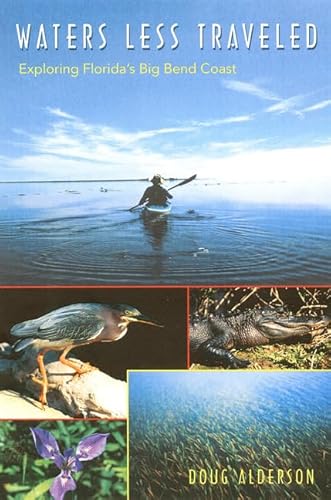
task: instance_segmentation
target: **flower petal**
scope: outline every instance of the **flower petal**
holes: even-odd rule
[[[52,434],[45,430],[38,428],[30,428],[34,441],[35,446],[38,452],[41,457],[51,459],[55,462],[55,458],[61,455],[58,444],[56,440]]]
[[[82,471],[83,466],[80,461],[77,457],[72,457],[68,460],[71,460],[68,462],[68,466],[72,472],[79,472],[81,469]]]
[[[74,480],[68,472],[62,471],[54,480],[50,489],[50,493],[55,500],[62,500],[66,492],[76,490],[76,484]]]
[[[73,472],[78,472],[84,467],[76,456],[73,448],[71,448],[64,451],[64,463],[69,470]]]
[[[63,455],[59,453],[58,455],[54,457],[54,462],[59,469],[62,469],[64,466],[66,462],[66,460],[64,456]]]
[[[85,438],[80,441],[77,447],[76,456],[80,461],[84,461],[91,460],[95,458],[101,454],[105,449],[109,433],[105,434],[96,433],[89,436]]]
[[[67,458],[74,456],[75,456],[74,449],[72,448],[70,448],[64,451],[64,457]]]

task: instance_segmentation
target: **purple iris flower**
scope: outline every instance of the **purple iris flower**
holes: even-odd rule
[[[50,489],[50,493],[55,500],[62,500],[66,492],[76,490],[76,483],[72,476],[72,472],[78,472],[84,467],[81,462],[91,460],[102,454],[105,449],[107,440],[109,434],[102,434],[96,433],[84,438],[79,442],[75,453],[74,448],[66,449],[62,456],[57,442],[53,435],[47,431],[37,428],[30,428],[37,451],[41,457],[52,460],[61,471],[59,475],[54,480]]]

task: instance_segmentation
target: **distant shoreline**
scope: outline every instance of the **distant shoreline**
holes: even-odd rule
[[[0,181],[0,184],[34,184],[39,183],[37,184],[44,183],[94,183],[117,182],[149,182],[149,178],[141,178],[139,179],[105,179],[79,180],[81,179],[73,180],[42,180],[20,181]],[[167,181],[180,181],[185,179],[179,178],[168,178]]]

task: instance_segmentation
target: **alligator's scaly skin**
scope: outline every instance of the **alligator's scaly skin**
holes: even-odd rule
[[[234,316],[222,317],[212,317],[191,323],[190,334],[191,361],[210,366],[222,366],[232,368],[239,368],[246,367],[250,362],[236,358],[229,350],[233,348],[238,349],[281,342],[287,339],[295,339],[302,336],[322,334],[327,328],[330,321],[328,317],[318,318],[309,318],[290,315],[276,310],[268,309],[261,310],[255,309]]]

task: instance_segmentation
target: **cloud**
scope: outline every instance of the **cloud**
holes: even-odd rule
[[[208,127],[251,120],[253,115],[244,115],[180,126],[145,131],[129,132],[121,131],[109,126],[88,123],[59,110],[51,114],[54,118],[41,135],[30,133],[24,136],[25,144],[29,141],[29,147],[24,154],[15,158],[1,158],[3,166],[1,170],[3,180],[52,180],[146,178],[152,175],[156,169],[166,177],[187,177],[195,173],[205,177],[220,177],[225,182],[251,182],[265,180],[298,179],[298,172],[295,166],[300,165],[300,178],[315,178],[329,172],[329,159],[331,152],[331,144],[317,144],[309,148],[270,148],[270,139],[266,138],[223,140],[217,128],[210,134],[198,133]],[[192,131],[197,133],[192,141]],[[166,141],[159,139],[167,137]]]
[[[316,111],[322,109],[323,109],[331,105],[331,99],[327,99],[305,108],[300,111],[304,113]]]
[[[196,121],[192,122],[192,126],[196,128],[202,128],[215,127],[228,124],[236,123],[240,123],[247,122],[253,120],[254,116],[254,114],[247,114],[245,115],[240,115],[228,117],[220,119],[216,119],[207,121]]]
[[[46,110],[51,114],[55,116],[62,117],[62,118],[76,120],[76,117],[63,111],[58,108],[47,107]]]
[[[187,133],[192,132],[197,128],[193,126],[182,126],[180,127],[172,127],[156,129],[149,130],[132,133],[126,133],[116,132],[112,129],[110,135],[115,138],[123,144],[127,144],[141,141],[151,139],[155,137],[170,134]],[[104,131],[105,136],[107,136],[109,132],[109,128],[105,126]]]
[[[51,122],[43,134],[39,135],[25,132],[21,130],[16,130],[17,134],[25,137],[25,144],[34,154],[51,155],[58,157],[92,161],[96,163],[109,163],[109,161],[122,164],[121,160],[126,152],[137,158],[141,157],[146,151],[155,154],[164,148],[170,149],[174,147],[171,141],[168,145],[164,141],[155,143],[156,139],[165,136],[174,137],[178,143],[179,135],[183,136],[182,149],[188,148],[188,143],[192,148],[191,133],[198,133],[205,128],[219,127],[225,125],[250,121],[253,115],[241,115],[206,121],[194,122],[178,126],[132,132],[122,131],[106,125],[92,124],[87,123],[82,120],[59,109],[47,108],[48,113],[56,119]]]
[[[228,124],[246,122],[253,119],[253,115],[240,115],[211,120],[201,121],[195,121],[182,125],[174,127],[167,127],[142,131],[132,132],[124,132],[109,126],[103,125],[90,125],[85,123],[79,118],[65,112],[57,108],[46,108],[51,115],[64,119],[54,123],[42,144],[32,136],[33,142],[39,147],[45,150],[52,144],[61,144],[67,146],[74,146],[75,142],[73,138],[76,131],[85,136],[89,143],[95,140],[98,142],[111,143],[119,147],[131,146],[135,143],[150,140],[159,136],[181,134],[187,134],[193,132],[198,131],[202,128],[216,127]]]
[[[175,151],[171,154],[164,154],[146,149],[137,151],[135,155],[129,151],[111,153],[107,151],[91,152],[80,157],[62,156],[56,157],[52,154],[39,154],[27,155],[5,162],[15,169],[16,181],[20,171],[23,179],[24,173],[29,175],[29,180],[42,179],[51,179],[55,180],[68,179],[102,179],[145,178],[151,176],[157,168],[165,177],[187,177],[195,173],[204,178],[219,178],[224,182],[235,182],[294,181],[299,183],[303,181],[330,178],[329,160],[331,153],[331,144],[311,147],[285,148],[266,148],[260,149],[251,145],[242,143],[234,141],[233,143],[223,143],[224,149],[238,149],[227,156],[220,156],[221,144],[208,150],[199,151],[180,155]],[[294,166],[301,165],[300,173]]]
[[[238,92],[245,93],[252,95],[264,100],[276,101],[280,99],[278,96],[270,91],[252,83],[235,80],[230,81],[226,81],[223,83],[224,87]]]
[[[273,113],[282,114],[288,112],[292,113],[302,118],[303,117],[303,113],[297,109],[296,108],[301,104],[302,100],[302,96],[293,96],[293,97],[286,99],[282,99],[280,100],[276,103],[264,110],[268,113]]]
[[[302,119],[303,115],[302,112],[296,108],[302,104],[303,96],[299,95],[288,98],[284,98],[267,89],[259,86],[253,83],[234,80],[236,81],[232,81],[224,82],[223,85],[228,89],[242,93],[246,93],[265,101],[271,101],[275,103],[264,110],[264,112],[282,114],[288,112],[294,114]]]
[[[191,133],[199,130],[201,126],[194,124],[133,132],[129,132],[118,130],[110,126],[88,123],[59,109],[47,108],[47,112],[54,118],[42,134],[33,134],[18,130],[18,135],[24,137],[27,153],[14,159],[7,159],[7,163],[11,166],[6,173],[6,177],[10,178],[11,169],[13,179],[45,180],[50,179],[63,179],[122,178],[128,176],[139,177],[149,175],[154,171],[156,165],[165,165],[169,154],[177,155],[175,148],[168,145],[168,155],[161,153],[165,143],[155,143],[155,138],[174,135],[177,139],[179,134],[188,136],[190,141]]]
[[[255,139],[257,140],[235,141],[217,142],[213,142],[209,144],[210,151],[225,151],[226,153],[230,153],[234,154],[249,150],[255,148],[259,145],[266,142],[266,139]]]
[[[245,115],[235,116],[223,119],[224,120],[219,120],[219,122],[224,123],[237,123],[249,121],[253,119],[254,115],[252,114],[248,115]]]

